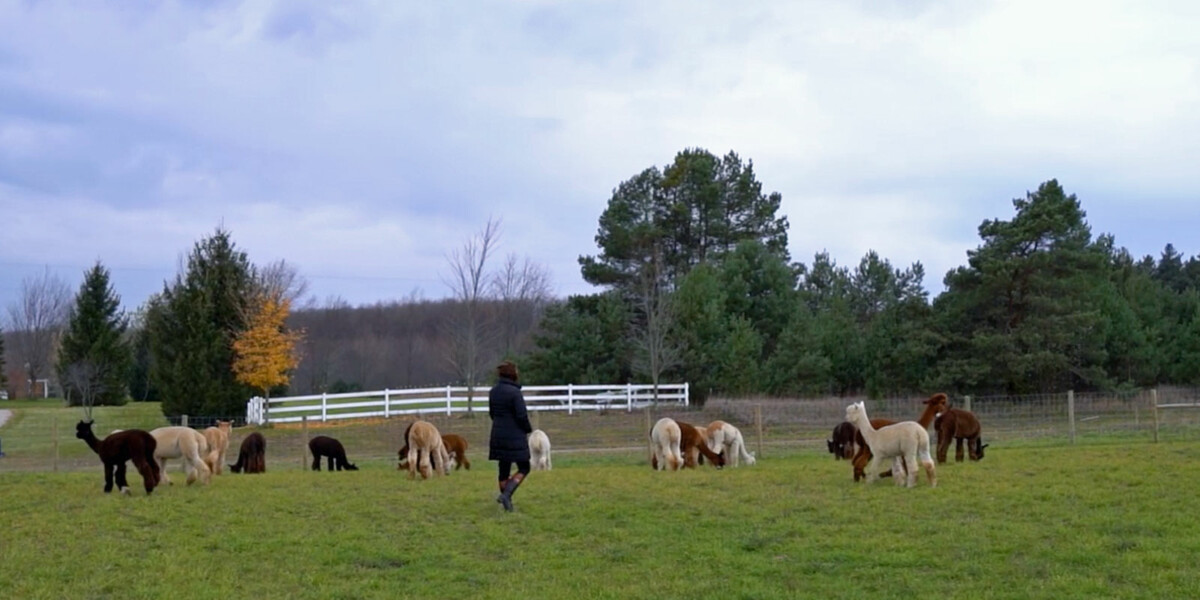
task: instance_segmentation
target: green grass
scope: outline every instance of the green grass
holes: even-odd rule
[[[516,496],[517,512],[505,515],[494,501],[494,467],[476,450],[476,469],[426,481],[410,481],[388,461],[362,461],[360,472],[318,473],[271,468],[265,475],[221,475],[207,487],[179,485],[129,497],[103,494],[100,463],[87,473],[0,473],[0,591],[12,598],[227,598],[521,598],[784,598],[807,597],[1150,598],[1193,597],[1200,584],[1194,560],[1200,553],[1199,501],[1193,483],[1200,478],[1200,447],[1193,443],[1108,444],[1073,447],[990,448],[983,463],[943,465],[938,488],[899,489],[884,481],[870,486],[852,483],[848,463],[811,450],[778,450],[751,468],[652,473],[641,453],[556,455],[554,472],[534,472]]]

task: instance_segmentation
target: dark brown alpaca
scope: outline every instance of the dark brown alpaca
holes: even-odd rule
[[[832,435],[832,439],[827,440],[827,446],[830,453],[834,454],[837,460],[854,458],[856,448],[855,442],[858,431],[854,425],[848,422],[844,421],[834,428]]]
[[[114,481],[122,494],[130,494],[126,475],[126,461],[132,461],[142,477],[147,495],[151,494],[160,477],[159,465],[153,455],[158,443],[151,434],[143,430],[134,429],[121,431],[110,435],[103,440],[99,440],[92,431],[93,421],[80,421],[77,425],[76,437],[85,441],[91,449],[99,455],[104,465],[105,473],[105,493],[111,493]]]
[[[693,425],[676,420],[681,432],[680,449],[684,459],[684,467],[696,468],[697,464],[702,462],[698,456],[707,457],[711,463],[719,469],[725,465],[724,455],[715,453],[708,447],[705,435]]]
[[[939,464],[945,463],[948,449],[951,439],[956,441],[956,462],[962,462],[964,454],[963,447],[963,440],[967,441],[969,456],[972,461],[977,461],[983,458],[986,445],[982,444],[980,423],[973,413],[961,409],[949,408],[936,418],[935,427],[938,434],[937,460]]]
[[[928,429],[938,413],[946,409],[948,405],[948,399],[945,393],[938,393],[923,401],[925,408],[917,421],[922,427]],[[865,477],[864,471],[872,456],[869,448],[860,432],[855,433],[855,443],[859,446],[853,460],[853,475],[856,482]],[[889,419],[870,419],[871,428],[878,429],[897,422]],[[891,472],[883,472],[880,477],[890,476]],[[909,465],[905,465],[906,471]]]
[[[349,463],[343,446],[337,439],[325,436],[316,436],[309,441],[309,448],[313,456],[312,470],[320,471],[321,457],[328,457],[328,471],[335,471],[335,465],[337,471],[347,470],[351,471],[359,469],[353,464]]]
[[[265,454],[266,442],[261,433],[255,432],[249,435],[242,441],[237,462],[229,467],[235,473],[259,473],[264,473],[266,469],[265,464]]]

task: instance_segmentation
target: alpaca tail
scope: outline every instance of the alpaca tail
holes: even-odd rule
[[[756,458],[753,454],[748,452],[746,448],[743,440],[739,438],[737,441],[737,451],[742,461],[746,463],[746,465],[751,466],[756,463]]]

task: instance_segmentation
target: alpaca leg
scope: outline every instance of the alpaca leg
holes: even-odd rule
[[[905,459],[906,465],[911,465],[911,467],[906,469],[906,487],[911,488],[915,487],[918,475],[918,467],[917,454],[915,451],[908,454]]]
[[[115,474],[115,479],[118,490],[123,494],[128,495],[130,494],[129,488],[126,475],[126,462],[123,461],[116,465]]]
[[[925,468],[930,486],[935,488],[937,485],[937,481],[934,462],[928,459],[922,460],[922,466]]]
[[[168,485],[173,485],[171,481],[166,467],[167,459],[165,458],[158,458],[157,461],[159,465],[160,475],[160,484],[165,483]]]
[[[409,451],[407,458],[408,471],[410,480],[415,478],[418,466],[419,452],[415,445],[411,445]]]
[[[864,471],[864,475],[866,483],[869,484],[873,483],[878,477],[876,477],[876,473],[878,473],[879,466],[877,457],[872,456]]]
[[[105,480],[104,493],[111,493],[113,487],[114,471],[114,465],[105,461],[104,465],[105,473]]]
[[[956,438],[956,462],[963,462],[964,458],[963,442],[963,438]]]
[[[428,479],[432,474],[432,466],[431,464],[432,460],[431,453],[427,450],[420,453],[420,456],[418,464],[422,479]]]
[[[968,453],[970,460],[974,461],[978,461],[980,459],[978,455],[978,447],[980,444],[979,437],[968,439],[967,444]]]
[[[327,470],[331,472],[335,470],[336,465],[336,470],[340,471],[342,470],[341,466],[332,454],[327,460]]]
[[[145,490],[149,496],[157,484],[157,475],[154,471],[153,465],[157,463],[142,460],[134,460],[135,466],[142,477]]]

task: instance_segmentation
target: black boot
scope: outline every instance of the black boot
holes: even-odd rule
[[[525,477],[523,473],[517,473],[506,482],[503,491],[497,496],[497,502],[502,504],[506,512],[513,512],[512,496],[520,485]]]

